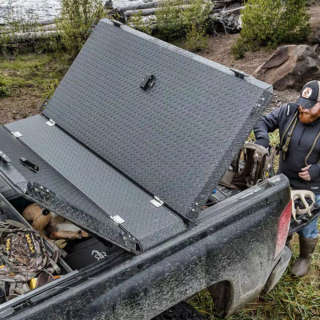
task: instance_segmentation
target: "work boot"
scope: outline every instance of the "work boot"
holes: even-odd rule
[[[311,264],[312,257],[312,253],[314,252],[316,245],[318,241],[318,238],[313,239],[311,238],[305,238],[300,236],[299,238],[300,246],[300,255],[293,265],[291,271],[292,274],[297,277],[302,277],[306,275],[309,271]]]

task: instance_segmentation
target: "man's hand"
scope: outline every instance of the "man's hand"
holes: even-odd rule
[[[312,166],[310,165],[307,166],[301,169],[302,170],[298,173],[299,177],[306,181],[311,181],[311,177],[309,172],[309,168]]]

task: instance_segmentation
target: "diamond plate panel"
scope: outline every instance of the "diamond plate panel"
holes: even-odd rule
[[[85,148],[56,126],[49,126],[45,117],[39,115],[5,125],[11,132],[19,131],[23,134],[19,139],[43,159],[68,181],[93,202],[104,212],[104,218],[101,214],[93,217],[98,218],[98,222],[103,223],[105,219],[116,216],[122,217],[123,222],[120,226],[140,241],[143,249],[148,248],[166,240],[186,230],[184,223],[179,217],[164,206],[157,208],[151,204],[152,196],[145,192],[109,165]],[[94,229],[98,227],[90,218],[88,222],[83,220],[82,225]],[[66,193],[63,198],[69,199]],[[91,216],[91,212],[86,213]]]
[[[248,76],[240,80],[231,70],[124,26],[117,27],[107,20],[103,20],[98,25],[53,96],[44,112],[47,117],[52,119],[67,132],[128,176],[145,189],[162,200],[171,208],[190,219],[196,219],[200,204],[204,204],[212,190],[220,179],[260,114],[271,97],[271,87]],[[154,75],[156,79],[154,87],[144,91],[140,86],[144,78],[149,75]]]
[[[45,186],[55,193],[59,199],[66,199],[71,206],[80,210],[74,214],[69,212],[59,213],[79,225],[86,226],[89,231],[93,232],[117,245],[127,250],[132,251],[136,251],[135,244],[133,249],[130,242],[130,247],[126,245],[126,241],[122,238],[125,236],[128,240],[128,234],[112,222],[108,220],[108,216],[89,199],[42,159],[17,139],[12,136],[5,128],[0,127],[0,147],[3,152],[10,157],[12,164],[30,183],[39,184]],[[23,166],[19,160],[21,156],[38,165],[40,169],[39,172],[35,173]],[[12,189],[10,190],[4,190],[7,196],[14,197],[18,196]]]

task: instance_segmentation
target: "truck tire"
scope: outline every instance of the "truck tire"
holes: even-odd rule
[[[190,305],[184,302],[182,302],[169,309],[153,319],[154,320],[203,320],[208,319],[202,315],[197,311]]]

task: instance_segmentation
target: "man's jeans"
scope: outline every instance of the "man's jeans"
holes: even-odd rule
[[[304,228],[297,233],[304,238],[313,239],[317,238],[319,233],[318,228],[318,218],[314,220]],[[316,202],[320,207],[320,194],[316,194]]]

